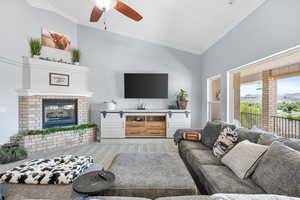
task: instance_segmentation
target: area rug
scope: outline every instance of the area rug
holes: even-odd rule
[[[12,169],[4,173],[0,173],[0,183],[28,184],[69,184],[73,182],[82,172],[93,164],[93,158],[89,156],[75,156],[69,155],[67,156],[61,156],[50,159],[39,159],[30,161]]]

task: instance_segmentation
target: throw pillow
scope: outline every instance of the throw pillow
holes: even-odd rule
[[[183,139],[185,140],[196,141],[200,141],[201,139],[201,133],[200,131],[186,130],[188,131],[184,131],[183,134]]]
[[[213,153],[216,157],[220,159],[221,158],[231,149],[234,147],[237,142],[238,138],[238,135],[236,131],[231,129],[230,127],[225,127],[227,128],[224,128],[214,145],[213,149]]]
[[[266,151],[268,147],[263,145],[252,143],[247,140],[244,141],[239,143],[230,151],[222,158],[221,162],[232,170],[240,179],[244,179],[249,177],[254,171],[259,161],[262,156]]]
[[[202,132],[201,141],[202,143],[212,149],[215,143],[223,128],[228,127],[232,128],[230,129],[235,129],[235,127],[233,124],[229,124],[219,121],[216,121],[212,122],[207,122],[206,126],[205,127]]]
[[[252,177],[255,183],[258,185],[268,193],[291,196],[300,197],[300,152],[293,149],[279,142],[275,141],[271,145],[266,153],[258,165]]]
[[[222,128],[222,124],[219,122],[207,122],[207,123],[204,129],[203,129],[201,141],[203,144],[211,148],[213,148],[213,146],[218,137],[220,133]]]

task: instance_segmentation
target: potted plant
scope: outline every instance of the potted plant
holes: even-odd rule
[[[41,54],[42,45],[39,39],[31,39],[29,43],[30,43],[31,52],[31,56],[34,58],[39,58]]]
[[[177,96],[177,105],[179,109],[184,110],[187,108],[188,102],[187,98],[188,96],[187,91],[183,90],[185,89],[180,89]]]
[[[73,64],[78,65],[79,65],[80,59],[80,54],[81,56],[80,51],[79,49],[73,49],[72,52],[72,60]]]

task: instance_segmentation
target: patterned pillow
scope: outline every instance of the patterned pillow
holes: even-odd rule
[[[188,131],[184,131],[183,134],[183,139],[185,140],[196,141],[200,141],[201,139],[201,133],[200,131],[186,130]]]
[[[238,133],[234,130],[233,130],[229,127],[227,127],[223,129],[214,145],[213,149],[213,153],[217,158],[221,159],[228,151],[234,147],[238,140]]]

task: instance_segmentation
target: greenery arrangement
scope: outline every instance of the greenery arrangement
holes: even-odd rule
[[[260,103],[255,103],[241,102],[240,107],[240,112],[245,113],[260,114],[262,113],[262,104]]]
[[[30,45],[32,58],[34,56],[40,56],[41,54],[42,45],[39,39],[31,39],[29,43]]]
[[[25,149],[16,144],[8,144],[0,147],[0,164],[4,164],[17,161],[22,160],[27,158],[27,153]]]
[[[79,63],[80,61],[81,54],[79,49],[73,49],[72,52],[72,62],[75,63]]]
[[[291,119],[300,120],[300,116],[294,116],[290,114],[293,112],[300,112],[300,102],[289,103],[285,102],[281,102],[277,104],[277,109],[282,111],[287,114],[283,114],[279,116],[281,117]],[[241,112],[244,113],[261,114],[262,114],[262,105],[263,104],[259,103],[241,102],[240,109]]]
[[[177,96],[177,100],[180,101],[187,101],[187,97],[188,97],[187,91],[183,90],[185,89],[180,89]]]
[[[69,127],[57,127],[51,128],[40,130],[34,130],[23,133],[23,136],[36,135],[46,135],[62,131],[67,131],[82,130],[90,128],[95,128],[96,126],[96,124],[83,124],[85,125],[81,125]]]

